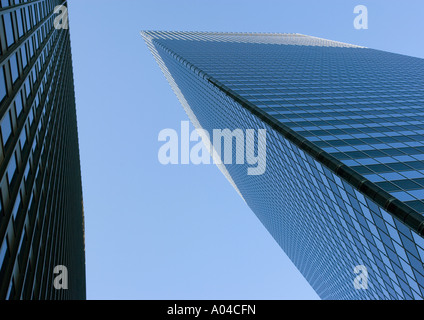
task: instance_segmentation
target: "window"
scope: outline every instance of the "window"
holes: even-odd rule
[[[14,152],[10,160],[7,170],[9,186],[11,185],[15,176],[16,170],[17,169],[16,160],[16,159]]]
[[[30,41],[28,41],[28,44],[30,52],[30,57],[31,59],[34,55],[34,51],[33,49],[32,42]]]
[[[33,48],[35,49],[33,50],[37,50],[37,48],[35,44],[35,36],[33,36],[29,41],[30,46]]]
[[[28,118],[29,118],[29,125],[32,126],[34,118],[34,114],[33,109],[32,107],[31,110],[30,110]]]
[[[25,10],[26,21],[27,23],[26,22],[27,27],[27,31],[29,31],[31,28],[32,27],[29,13],[29,7],[26,7]]]
[[[18,248],[18,257],[19,265],[21,268],[24,267],[23,264],[23,255],[25,250],[22,250],[22,249],[26,242],[27,240],[26,229],[24,226],[23,234],[22,234],[20,242]]]
[[[5,78],[3,66],[2,68],[1,66],[0,71],[0,102],[6,97],[7,93]]]
[[[31,148],[33,153],[34,153],[37,146],[37,136],[36,136],[33,142],[32,148]]]
[[[1,0],[1,7],[3,7],[4,8],[9,6],[9,1],[7,0]]]
[[[30,169],[30,165],[29,162],[26,166],[26,167],[24,172],[25,182],[27,182]]]
[[[10,59],[9,61],[10,65],[12,78],[12,82],[15,83],[19,77],[18,66],[16,54],[13,54]]]
[[[21,198],[20,191],[17,196],[17,198],[14,206],[12,212],[13,217],[16,221],[18,214],[18,213],[21,208]]]
[[[35,4],[32,8],[33,19],[34,25],[37,23],[37,19],[35,9]]]
[[[9,300],[15,296],[15,290],[14,279],[12,278],[11,282],[10,282],[6,297],[6,300]]]
[[[9,47],[13,45],[14,44],[13,25],[12,27],[11,13],[9,13],[3,15],[3,19],[6,33],[7,46]]]
[[[23,27],[22,17],[21,10],[17,10],[16,13],[17,22],[18,26],[18,30],[19,38],[23,36],[24,32]]]
[[[27,56],[26,45],[23,45],[21,49],[22,63],[22,68],[25,69],[25,67],[26,67],[28,63],[27,62]]]
[[[28,184],[29,182],[28,178],[29,176],[30,168],[30,164],[28,163],[25,168],[24,172],[24,176],[25,186],[27,188],[29,188]],[[33,198],[32,194],[31,196],[31,200]]]
[[[38,41],[38,35],[36,32],[35,34],[31,39],[32,42],[35,49],[36,50],[37,50],[39,46]]]
[[[34,200],[34,195],[32,192],[31,195],[28,206],[28,210],[30,214],[32,214],[33,208],[33,203],[34,205],[33,198]],[[37,224],[36,227],[37,229]]]
[[[37,80],[37,78],[36,71],[35,66],[32,70],[32,75],[31,75],[33,83],[34,85],[35,83]]]
[[[30,96],[31,92],[30,81],[29,76],[25,81],[25,85],[26,97],[28,98]]]
[[[17,96],[16,97],[15,101],[16,113],[18,119],[20,115],[21,115],[23,108],[21,92],[18,92]]]
[[[2,277],[2,272],[3,274],[4,270],[6,263],[5,263],[7,260],[9,256],[9,252],[7,240],[5,240],[2,244],[0,248],[0,277]]]
[[[2,269],[3,263],[6,258],[7,252],[8,250],[7,241],[4,241],[0,249],[0,270]]]
[[[7,112],[1,123],[1,131],[3,140],[3,144],[5,147],[12,133],[12,129],[11,124],[9,113]]]
[[[22,150],[26,147],[25,146],[27,141],[27,138],[25,128],[24,128],[20,136],[21,151]]]

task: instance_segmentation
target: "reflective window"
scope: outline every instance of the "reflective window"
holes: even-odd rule
[[[21,149],[23,150],[25,147],[27,141],[27,137],[25,129],[21,132],[20,137],[20,141]]]
[[[2,244],[0,248],[0,276],[3,270],[4,264],[3,264],[7,257],[8,253],[8,247],[6,239]]]
[[[25,67],[26,67],[28,63],[27,58],[27,54],[26,47],[24,44],[21,48],[21,52],[22,62],[23,69],[25,69]]]
[[[6,96],[7,92],[5,78],[4,71],[3,67],[0,67],[0,103]]]
[[[7,46],[9,47],[13,45],[15,41],[14,40],[13,30],[11,17],[11,13],[7,13],[3,15],[3,19],[5,27],[6,33]]]
[[[6,114],[1,123],[1,131],[3,140],[3,144],[6,145],[12,133],[12,129],[10,117],[8,112]]]
[[[15,288],[14,279],[12,276],[12,279],[9,285],[8,290],[6,296],[6,300],[10,300],[11,298],[15,296]]]
[[[3,7],[4,8],[9,6],[9,0],[1,0],[1,7]]]
[[[18,26],[18,30],[19,38],[23,36],[24,34],[23,24],[22,19],[21,10],[17,10],[16,13],[17,22]]]
[[[20,193],[18,193],[17,198],[12,211],[12,215],[16,221],[21,205],[21,198]]]
[[[15,176],[17,167],[15,154],[13,154],[9,163],[9,165],[7,169],[8,179],[9,185],[11,185]]]
[[[23,106],[22,101],[21,91],[19,91],[15,99],[15,103],[17,119],[20,116],[23,110]]]
[[[18,65],[17,60],[16,54],[13,54],[10,59],[9,61],[11,70],[12,79],[13,83],[15,83],[19,77]]]

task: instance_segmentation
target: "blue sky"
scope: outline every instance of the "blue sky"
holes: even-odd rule
[[[275,32],[301,33],[403,54],[424,58],[424,45],[422,39],[424,2],[384,0],[363,1],[337,0],[327,1],[216,0],[156,1],[132,0],[70,0],[69,9],[80,143],[86,229],[87,295],[88,299],[318,299],[317,295],[217,168],[212,165],[186,165],[162,166],[157,158],[159,148],[158,133],[165,128],[179,130],[181,121],[188,119],[140,35],[139,30],[169,30]],[[353,27],[354,7],[360,4],[367,5],[369,13],[369,30],[357,30]]]

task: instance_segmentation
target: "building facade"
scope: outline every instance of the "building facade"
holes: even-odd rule
[[[424,122],[424,60],[416,58],[298,34],[266,34],[142,31],[142,36],[195,127],[211,133],[215,129],[265,129],[267,133],[266,144],[266,171],[261,175],[247,175],[247,164],[222,164],[221,170],[322,299],[422,299],[424,294]]]
[[[66,0],[1,0],[0,5],[0,163],[0,299],[86,299],[83,204],[73,77],[69,30],[66,25]],[[57,21],[59,14],[64,15]]]

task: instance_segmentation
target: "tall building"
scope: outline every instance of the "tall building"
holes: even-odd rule
[[[424,60],[416,58],[298,34],[269,34],[142,31],[143,37],[195,127],[211,133],[214,129],[266,130],[266,171],[261,175],[247,175],[248,164],[222,164],[220,168],[253,211],[321,298],[326,299],[422,299],[424,295],[424,79]],[[214,149],[216,155],[222,151]]]
[[[66,7],[55,11],[56,6],[67,5],[65,0],[1,0],[0,19],[0,201],[0,299],[85,299],[85,261],[82,192],[74,90],[69,30],[66,27]]]

